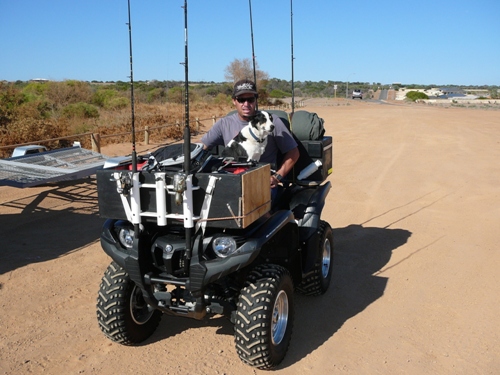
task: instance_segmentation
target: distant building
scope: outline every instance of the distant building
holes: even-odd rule
[[[38,78],[33,78],[35,79],[31,79],[30,82],[37,82],[42,83],[49,82],[49,80],[48,79]]]
[[[444,98],[461,97],[467,96],[466,95],[466,94],[463,89],[462,89],[458,87],[442,87],[438,89],[440,90],[439,91]]]

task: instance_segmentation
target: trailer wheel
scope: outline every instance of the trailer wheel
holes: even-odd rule
[[[242,289],[237,306],[235,325],[235,343],[237,352],[241,360],[248,365],[265,370],[275,367],[282,361],[288,349],[292,332],[294,315],[293,282],[289,273],[285,268],[275,265],[262,265],[255,268],[248,277],[247,286]]]
[[[316,251],[316,261],[312,273],[307,276],[297,287],[297,291],[303,294],[311,296],[316,296],[324,294],[328,290],[332,275],[333,261],[333,236],[331,227],[327,222],[321,221],[318,231],[319,237],[319,246],[315,249],[309,249],[309,251]]]
[[[97,300],[97,318],[101,331],[110,339],[115,342],[125,345],[133,345],[142,342],[151,336],[158,326],[162,316],[162,312],[153,308],[146,303],[142,295],[141,291],[131,279],[124,269],[113,261],[108,267],[102,279]]]

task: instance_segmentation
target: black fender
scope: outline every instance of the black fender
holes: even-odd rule
[[[306,188],[301,190],[292,196],[290,205],[298,222],[301,243],[307,241],[316,231],[319,227],[321,220],[321,216],[325,203],[326,198],[331,188],[331,184],[329,181],[324,184],[314,188]]]
[[[101,234],[100,238],[101,246],[105,253],[113,259],[117,264],[123,268],[125,268],[126,258],[130,255],[128,251],[120,251],[121,246],[118,241],[114,233],[114,225],[119,220],[111,219],[107,219],[102,227]]]
[[[299,226],[299,235],[302,251],[301,267],[304,275],[308,273],[314,266],[317,259],[316,249],[319,247],[319,235],[318,230],[320,226],[322,211],[325,205],[326,198],[331,188],[331,182],[326,182],[325,184],[312,188],[305,188],[294,194],[291,200],[291,204]]]
[[[105,253],[109,256],[120,266],[127,272],[131,280],[140,288],[147,303],[152,306],[157,306],[157,302],[150,289],[145,285],[143,277],[147,272],[146,265],[149,260],[139,256],[139,254],[149,254],[149,249],[151,245],[149,236],[141,236],[134,238],[134,243],[131,249],[126,249],[121,246],[114,232],[114,228],[116,223],[124,220],[107,219],[104,224],[102,229],[100,238],[101,246]]]

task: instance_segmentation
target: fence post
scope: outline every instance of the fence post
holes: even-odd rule
[[[214,114],[212,117],[213,122],[213,126],[214,125],[216,121],[216,117]]]
[[[200,124],[199,117],[197,117],[195,118],[196,122],[196,132],[199,133],[200,129]]]
[[[145,135],[144,137],[145,141],[144,141],[146,145],[149,145],[149,127],[147,126],[145,126]]]
[[[92,133],[91,136],[92,151],[100,153],[101,152],[100,147],[100,134],[98,133]]]

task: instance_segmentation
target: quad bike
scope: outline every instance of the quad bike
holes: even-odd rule
[[[204,152],[200,144],[191,144],[182,152],[177,145],[167,146],[156,154],[137,158],[140,170],[132,173],[129,161],[118,160],[114,166],[104,168],[97,173],[100,215],[108,218],[101,232],[101,247],[113,259],[102,278],[97,300],[97,318],[101,330],[112,341],[125,345],[139,344],[153,334],[164,314],[201,320],[208,315],[223,314],[233,323],[236,351],[243,362],[260,369],[272,369],[282,361],[290,343],[294,319],[294,290],[307,295],[322,295],[328,289],[332,275],[333,247],[332,229],[326,221],[321,220],[321,215],[331,184],[324,181],[332,170],[332,137],[321,136],[318,140],[299,140],[301,155],[306,162],[296,164],[297,169],[286,176],[277,197],[271,202],[269,189],[261,188],[269,184],[270,164],[228,160],[218,156],[218,151]],[[295,177],[304,165],[319,159],[321,167],[306,180],[299,180]]]

